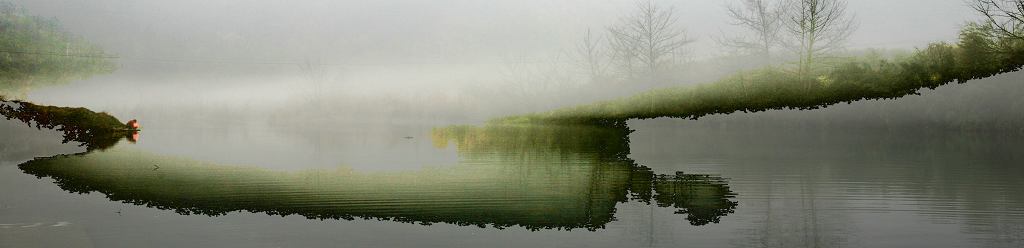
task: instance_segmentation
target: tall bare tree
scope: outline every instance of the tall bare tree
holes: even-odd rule
[[[784,18],[784,28],[790,37],[786,41],[786,45],[800,55],[798,73],[802,75],[808,75],[816,64],[819,57],[842,47],[845,42],[856,28],[856,25],[853,18],[847,14],[847,4],[845,0],[789,0]]]
[[[1018,39],[1024,39],[1024,0],[971,0],[970,6],[987,18],[987,24],[996,30],[1001,36]]]
[[[664,8],[655,4],[653,0],[641,0],[636,3],[636,12],[632,15],[622,19],[620,24],[608,28],[611,38],[610,42],[617,60],[624,66],[628,66],[631,71],[634,62],[645,68],[648,72],[653,74],[673,60],[673,55],[678,55],[683,46],[692,42],[688,37],[685,29],[678,26],[678,20],[672,8]]]
[[[604,70],[607,65],[606,59],[607,55],[602,45],[602,38],[593,34],[589,28],[584,35],[583,39],[579,43],[576,48],[576,55],[579,59],[580,67],[582,67],[586,72],[590,78],[591,82],[597,81],[604,76]]]
[[[620,71],[628,77],[633,77],[636,71],[639,49],[637,40],[630,31],[629,32],[620,26],[608,26],[609,38],[610,58],[616,65]]]
[[[728,14],[735,21],[732,24],[740,27],[753,34],[753,36],[730,37],[719,41],[720,44],[731,47],[751,51],[753,51],[764,58],[766,64],[771,64],[771,51],[780,43],[779,34],[782,23],[782,19],[783,1],[778,1],[774,3],[767,0],[741,0],[739,5],[727,5]]]

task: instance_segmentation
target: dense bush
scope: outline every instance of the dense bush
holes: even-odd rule
[[[106,113],[92,111],[85,108],[59,107],[38,105],[21,101],[9,101],[0,96],[0,115],[8,120],[15,119],[40,129],[52,129],[63,132],[64,138],[63,142],[67,143],[72,141],[80,143],[88,149],[102,149],[116,144],[119,140],[132,132],[116,118]]]

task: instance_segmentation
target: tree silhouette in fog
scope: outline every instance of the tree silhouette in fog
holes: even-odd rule
[[[725,46],[752,52],[764,60],[763,64],[768,65],[772,64],[772,50],[776,48],[780,45],[780,33],[783,22],[782,22],[784,6],[782,1],[773,2],[768,0],[741,0],[739,5],[727,5],[728,14],[733,21],[732,24],[741,28],[748,32],[752,36],[742,36],[726,37],[718,42]]]
[[[799,56],[797,73],[802,76],[810,75],[818,62],[821,56],[840,48],[846,41],[856,28],[856,24],[847,11],[847,4],[845,0],[788,0],[782,22],[788,38],[784,39],[786,46]]]
[[[1024,39],[1024,0],[972,0],[969,5],[986,18],[986,24],[994,29],[1000,36],[1020,39]]]
[[[693,41],[688,37],[686,30],[679,26],[678,19],[673,8],[658,5],[652,0],[641,0],[636,2],[634,12],[630,15],[621,19],[619,23],[607,28],[610,35],[610,46],[612,50],[613,58],[626,73],[633,77],[636,67],[643,68],[645,73],[655,74],[672,64],[677,63],[682,52],[681,48]]]

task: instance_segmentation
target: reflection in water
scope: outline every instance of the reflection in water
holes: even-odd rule
[[[580,156],[574,161],[587,161],[592,164],[609,168],[617,168],[629,175],[627,184],[616,197],[621,197],[618,201],[623,202],[627,199],[647,203],[655,203],[661,207],[673,207],[679,209],[676,214],[687,214],[686,219],[693,225],[699,226],[711,223],[718,223],[721,217],[733,212],[738,203],[731,200],[735,195],[724,178],[708,175],[695,175],[678,172],[673,175],[657,175],[649,168],[638,164],[628,157],[630,153],[629,135],[632,131],[622,123],[611,126],[512,125],[491,125],[483,127],[458,126],[441,129],[435,129],[433,133],[435,144],[440,147],[446,146],[449,139],[455,140],[460,154],[471,159],[477,156],[484,155],[493,160],[493,154],[502,154],[510,157],[508,162],[515,163],[520,160],[527,160],[541,158],[552,158],[571,159],[567,156]]]
[[[659,175],[627,158],[629,151],[628,129],[623,127],[563,126],[500,126],[468,127],[458,126],[432,130],[433,143],[440,148],[453,141],[463,161],[453,166],[434,166],[415,171],[393,172],[362,172],[343,169],[327,169],[287,172],[217,164],[138,151],[126,146],[118,146],[105,150],[35,159],[20,165],[20,169],[31,175],[53,178],[63,190],[78,193],[99,192],[114,200],[187,214],[220,215],[236,211],[260,212],[275,215],[299,215],[314,219],[373,219],[425,224],[440,223],[497,227],[521,226],[530,229],[600,229],[613,220],[617,204],[633,200],[677,209],[693,225],[717,224],[721,217],[733,212],[737,204],[725,179],[716,176],[683,174]]]
[[[7,101],[0,97],[0,112],[7,120],[16,119],[30,126],[34,125],[37,129],[46,128],[63,132],[63,143],[67,143],[72,141],[81,143],[88,150],[109,148],[114,145],[124,137],[133,142],[138,139],[138,132],[134,130],[126,130],[124,125],[119,122],[116,118],[105,113],[97,113],[85,108],[79,108],[44,106],[21,101]]]
[[[691,172],[729,175],[731,189],[741,194],[742,210],[730,216],[728,224],[740,224],[738,228],[727,234],[736,247],[894,247],[907,246],[906,240],[914,240],[913,247],[1021,247],[1024,218],[1020,211],[1024,205],[1023,154],[1019,152],[1024,141],[1021,136],[998,132],[954,132],[895,126],[890,129],[862,129],[824,125],[818,126],[781,127],[780,122],[741,116],[724,116],[699,121],[651,120],[631,122],[630,126],[640,131],[631,134],[632,158],[658,172],[681,170]]]
[[[737,203],[729,200],[722,196],[730,197],[734,195],[726,185],[727,183],[723,178],[706,175],[695,175],[676,173],[676,175],[669,176],[661,175],[657,176],[654,186],[655,199],[659,207],[673,207],[679,209],[675,214],[687,214],[687,220],[693,225],[702,225],[719,222],[721,217],[734,212]]]

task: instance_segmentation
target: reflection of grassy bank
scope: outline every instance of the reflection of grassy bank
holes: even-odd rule
[[[127,127],[116,118],[106,113],[99,113],[83,108],[44,106],[21,101],[7,101],[0,96],[0,114],[8,120],[15,119],[37,128],[55,129],[64,133],[64,144],[71,141],[80,142],[90,150],[106,148],[115,144],[122,138],[133,133],[125,129]]]
[[[105,54],[102,49],[64,30],[56,20],[29,15],[13,4],[0,1],[0,95],[11,97],[23,97],[31,88],[48,85],[59,84],[94,74],[109,72],[114,69],[114,65],[107,59],[111,56]]]
[[[687,174],[678,171],[675,175],[657,175],[650,168],[638,164],[629,158],[630,150],[629,135],[632,131],[622,123],[614,123],[610,126],[572,125],[511,125],[455,126],[434,129],[432,133],[435,145],[447,147],[447,140],[454,140],[457,149],[468,162],[477,161],[481,155],[492,156],[499,154],[511,161],[530,161],[535,159],[556,157],[562,160],[581,157],[598,164],[603,168],[624,168],[628,175],[628,183],[614,198],[621,202],[629,200],[638,201],[677,209],[676,214],[685,214],[688,221],[694,225],[702,225],[719,222],[720,218],[734,211],[737,203],[730,200],[734,195],[725,179],[716,176]]]
[[[77,193],[98,192],[113,200],[189,214],[221,215],[236,211],[260,212],[275,215],[299,215],[313,219],[373,219],[425,224],[444,223],[502,228],[520,226],[529,229],[599,229],[614,220],[617,204],[631,199],[676,208],[693,224],[700,225],[717,222],[737,206],[725,179],[704,175],[657,176],[628,159],[628,129],[592,127],[489,126],[444,128],[434,130],[434,143],[445,147],[452,140],[463,160],[456,165],[397,172],[361,172],[342,169],[286,172],[210,163],[188,159],[152,154],[120,146],[108,150],[35,159],[18,166],[25,172],[36,176],[53,178],[62,189]]]
[[[916,93],[923,88],[933,88],[953,82],[963,83],[970,80],[1018,70],[1024,63],[1024,42],[1010,38],[994,38],[990,30],[969,25],[962,33],[958,44],[935,43],[909,56],[891,60],[883,59],[860,58],[838,64],[830,70],[810,75],[798,75],[776,68],[743,73],[708,84],[691,87],[671,88],[655,90],[629,97],[587,105],[566,108],[544,113],[504,118],[496,121],[505,123],[532,122],[605,123],[636,119],[667,117],[694,119],[713,114],[726,114],[739,111],[756,112],[777,109],[815,109],[839,103],[871,99],[896,98]]]
[[[597,171],[594,167],[550,166],[541,171],[529,165],[513,164],[463,165],[452,167],[429,168],[419,171],[392,173],[360,173],[347,170],[317,170],[294,172],[283,172],[237,166],[227,166],[134,151],[121,147],[103,152],[38,159],[20,166],[28,174],[51,177],[64,189],[75,193],[101,192],[111,199],[162,209],[170,209],[182,214],[222,215],[235,211],[260,212],[275,215],[299,215],[313,219],[373,219],[426,224],[435,223],[505,227],[520,225],[531,229],[552,228],[596,228],[611,220],[616,200],[587,194],[595,192],[617,193],[615,181],[625,181],[623,171],[611,170]]]

